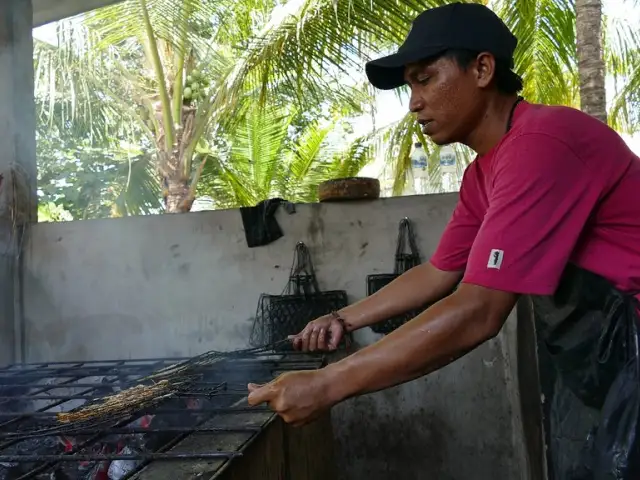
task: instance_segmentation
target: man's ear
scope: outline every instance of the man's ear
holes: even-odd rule
[[[478,55],[476,59],[474,72],[476,83],[479,88],[487,88],[493,79],[495,72],[495,59],[493,55],[484,51]]]

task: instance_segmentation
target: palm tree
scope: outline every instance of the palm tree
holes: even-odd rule
[[[602,5],[601,0],[576,0],[575,4],[576,14],[576,30],[578,65],[580,84],[580,101],[582,110],[604,122],[607,122],[607,111],[605,81],[605,66],[602,43]]]
[[[342,149],[330,137],[344,138],[339,120],[333,120],[322,123],[315,121],[309,122],[292,142],[288,136],[297,112],[282,107],[264,110],[254,105],[234,131],[233,144],[226,148],[215,148],[205,145],[197,151],[196,156],[203,167],[200,188],[202,192],[213,196],[217,207],[224,208],[250,206],[268,198],[280,197],[296,202],[317,202],[317,186],[322,180],[339,176],[351,176],[356,174],[368,160],[369,148],[365,142],[343,143]]]
[[[67,120],[80,121],[97,137],[101,122],[87,122],[87,118],[120,119],[107,124],[117,138],[129,138],[151,151],[163,186],[166,212],[189,211],[204,172],[229,172],[230,165],[211,161],[237,140],[241,145],[243,128],[257,116],[256,107],[266,115],[284,105],[294,105],[300,119],[331,109],[346,109],[350,114],[364,111],[373,101],[374,94],[367,88],[362,75],[362,64],[372,56],[387,52],[404,39],[412,19],[424,9],[446,1],[384,0],[290,0],[281,5],[272,0],[216,0],[128,0],[87,15],[73,34],[83,36],[82,41],[66,41],[56,55],[71,73],[51,83],[54,73],[36,75],[36,82],[58,85],[68,93]],[[526,98],[537,102],[576,105],[579,97],[575,33],[575,9],[570,0],[496,0],[489,5],[500,14],[521,41],[516,56],[516,70],[524,76]],[[400,122],[375,131],[355,144],[379,147],[361,150],[391,159],[396,166],[394,190],[402,190],[411,147],[416,137],[425,143],[435,159],[438,151],[422,139],[410,114]],[[615,51],[607,57],[618,62],[629,79],[634,56]],[[633,116],[621,107],[611,113],[612,122],[634,129]],[[55,65],[50,56],[36,57],[36,72],[42,72]],[[104,100],[112,114],[99,113],[100,104],[86,99],[92,96]],[[637,50],[637,44],[607,45],[628,52]],[[80,78],[92,88],[83,90],[73,86]],[[621,93],[626,99],[638,94],[623,88]],[[368,161],[366,156],[351,160],[356,164]],[[59,103],[61,95],[48,95],[51,100]],[[255,185],[254,190],[265,192],[264,185]],[[77,109],[83,103],[92,109]]]
[[[288,70],[257,64],[254,56],[266,48],[275,48],[274,44],[264,45],[259,38],[244,49],[233,51],[229,43],[245,43],[253,30],[250,14],[268,12],[274,5],[238,5],[229,13],[230,4],[184,0],[178,3],[166,0],[132,0],[88,14],[81,28],[63,28],[63,41],[58,52],[40,48],[36,57],[37,83],[45,86],[51,106],[60,101],[60,93],[51,91],[51,84],[74,94],[62,110],[63,122],[77,121],[91,130],[104,128],[105,122],[87,124],[86,119],[96,115],[94,98],[108,99],[108,105],[117,111],[122,122],[111,122],[109,135],[122,132],[125,122],[136,126],[125,133],[133,140],[151,145],[155,151],[156,164],[164,187],[165,209],[170,212],[190,210],[202,166],[193,166],[194,153],[204,139],[223,136],[241,122],[248,105],[255,101],[263,107],[270,101],[325,105],[335,101],[356,111],[364,97],[352,88],[328,88],[330,78],[301,82],[306,76],[299,67],[295,79]],[[266,38],[277,24],[272,22],[263,29],[262,37]],[[81,115],[77,115],[77,103],[86,106]],[[214,32],[212,25],[224,23],[225,27]],[[87,84],[88,88],[77,89],[78,81]],[[54,108],[45,112],[50,118]]]

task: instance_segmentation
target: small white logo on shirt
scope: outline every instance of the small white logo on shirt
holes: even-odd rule
[[[493,249],[490,253],[487,268],[494,269],[500,269],[503,260],[504,252],[503,250]]]

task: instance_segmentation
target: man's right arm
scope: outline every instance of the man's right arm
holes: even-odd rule
[[[438,269],[429,261],[409,270],[372,295],[342,309],[338,312],[343,319],[348,333],[374,324],[423,306],[437,301],[450,294],[463,276],[463,271],[446,271]]]
[[[291,336],[294,348],[305,351],[324,350],[335,350],[342,339],[343,334],[386,320],[395,316],[440,300],[452,292],[463,276],[469,253],[482,222],[482,212],[477,212],[480,184],[477,167],[473,162],[465,171],[458,203],[435,252],[429,261],[411,269],[372,295],[342,309],[338,312],[342,321],[329,315],[313,320],[299,334]]]
[[[395,316],[440,300],[451,293],[462,278],[466,267],[468,256],[482,222],[482,212],[477,210],[478,200],[480,193],[480,184],[477,165],[472,163],[465,171],[457,205],[436,250],[430,260],[408,271],[372,295],[344,308],[338,312],[342,317],[348,332],[386,320]]]
[[[327,350],[335,350],[342,339],[344,334],[385,320],[392,317],[437,301],[448,295],[460,281],[463,275],[463,271],[446,271],[438,269],[430,261],[409,270],[381,289],[374,294],[344,308],[337,312],[341,318],[336,318],[332,315],[326,315],[310,322],[299,334],[290,337],[294,348],[304,351]]]

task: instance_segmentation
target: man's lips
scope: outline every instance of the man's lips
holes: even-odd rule
[[[431,119],[426,119],[422,120],[422,119],[418,121],[422,128],[423,133],[427,133],[427,131],[429,128],[429,127],[433,122],[433,120]]]

